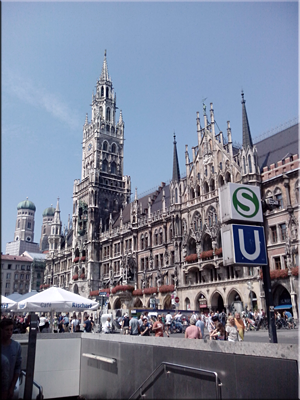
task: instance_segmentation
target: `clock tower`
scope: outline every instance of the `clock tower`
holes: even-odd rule
[[[73,192],[73,244],[74,258],[84,253],[85,259],[96,260],[100,256],[96,254],[99,250],[98,246],[99,234],[108,229],[110,220],[116,220],[122,208],[130,201],[131,183],[129,176],[123,176],[124,138],[124,123],[121,109],[116,123],[116,96],[108,70],[105,50],[102,72],[96,83],[96,92],[92,94],[91,117],[90,122],[87,113],[83,128],[81,181],[78,179],[74,181]]]

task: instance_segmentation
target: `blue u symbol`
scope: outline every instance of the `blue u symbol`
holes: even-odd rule
[[[255,252],[251,254],[250,253],[249,254],[245,248],[244,232],[243,229],[238,229],[238,234],[239,240],[240,250],[243,256],[248,260],[252,261],[257,259],[260,253],[260,248],[259,231],[254,229]]]

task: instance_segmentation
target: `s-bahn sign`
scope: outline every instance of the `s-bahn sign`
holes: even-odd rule
[[[229,224],[231,225],[226,225],[221,228],[222,241],[223,263],[224,266],[237,265],[260,266],[267,265],[268,261],[267,257],[265,241],[264,228],[260,226]]]
[[[259,187],[233,183],[229,183],[219,188],[220,211],[221,223],[227,222],[231,220],[253,222],[263,222],[263,218],[261,200],[260,191]]]

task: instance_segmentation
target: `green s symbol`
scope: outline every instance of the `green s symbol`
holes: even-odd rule
[[[252,218],[258,213],[259,209],[259,201],[255,193],[250,189],[243,187],[242,188],[238,188],[233,194],[232,198],[234,207],[239,214],[244,217],[248,218]]]

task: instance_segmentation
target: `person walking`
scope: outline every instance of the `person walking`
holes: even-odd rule
[[[140,328],[140,335],[143,336],[150,336],[150,326],[148,322],[148,319],[145,317],[143,317],[143,324]]]
[[[235,324],[236,325],[239,335],[239,340],[242,341],[244,340],[244,335],[245,327],[243,319],[240,317],[240,313],[236,312],[235,315],[235,320],[234,318]]]
[[[129,325],[129,329],[130,335],[139,335],[140,331],[140,326],[137,318],[133,318],[133,316],[130,320]]]
[[[236,327],[234,318],[231,316],[229,316],[228,319],[228,324],[227,324],[225,329],[227,334],[227,340],[231,342],[235,342],[238,341],[238,332],[237,327]]]
[[[83,328],[84,326],[84,331],[90,333],[91,331],[91,326],[92,328],[91,321],[89,319],[89,315],[87,315],[84,317],[84,321]]]
[[[205,324],[201,318],[201,316],[199,316],[196,323],[196,327],[200,328],[201,332],[202,340],[204,337],[204,332]]]
[[[157,321],[154,322],[152,329],[155,333],[155,337],[163,337],[164,335],[164,324],[162,322],[162,317],[159,313]]]
[[[202,337],[201,329],[197,326],[195,324],[195,318],[191,318],[190,321],[190,326],[187,327],[185,333],[185,338],[190,339],[201,339]]]
[[[130,321],[127,313],[125,313],[122,323],[121,328],[124,335],[128,335],[129,333],[129,321]]]

